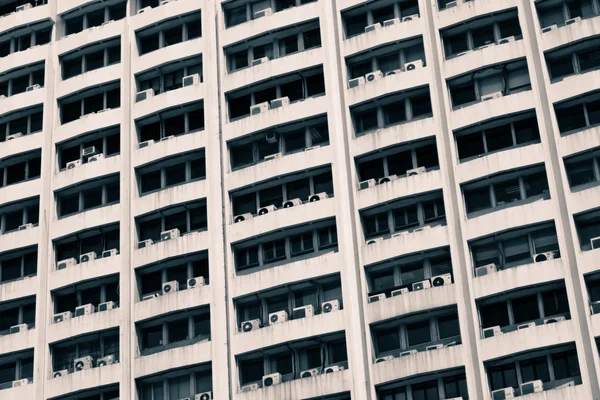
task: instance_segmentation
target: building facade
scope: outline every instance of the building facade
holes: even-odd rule
[[[528,399],[600,399],[598,339],[600,333],[600,235],[600,0],[136,0],[0,1],[0,399],[121,400],[235,399],[348,400],[502,399],[532,394]]]

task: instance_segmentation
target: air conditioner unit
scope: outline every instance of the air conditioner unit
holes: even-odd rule
[[[542,28],[542,33],[546,33],[557,29],[559,27],[555,24],[549,26],[548,27]]]
[[[348,84],[348,88],[350,89],[364,84],[365,82],[365,78],[363,77],[359,77],[354,79],[349,80]]]
[[[527,323],[521,324],[517,326],[517,330],[521,330],[529,328],[535,327],[535,322],[529,322]]]
[[[15,325],[10,327],[9,334],[14,334],[23,332],[28,331],[28,325],[26,324],[18,324],[20,325]]]
[[[269,104],[268,102],[264,102],[251,106],[250,109],[250,114],[252,115],[256,115],[262,113],[263,113],[269,110]]]
[[[185,76],[182,80],[182,86],[185,87],[192,86],[200,83],[200,75],[198,73],[187,76]]]
[[[386,27],[401,23],[400,22],[400,18],[396,18],[392,19],[386,20],[383,22],[383,27]]]
[[[600,248],[600,237],[595,237],[591,239],[590,240],[591,247],[592,249],[596,249]]]
[[[536,263],[554,259],[555,255],[555,253],[551,251],[549,252],[540,253],[535,255],[534,256],[534,262]]]
[[[392,360],[395,358],[393,355],[389,355],[375,359],[375,363],[379,363]]]
[[[103,109],[96,112],[98,113],[103,113],[111,110],[111,108],[105,108]]]
[[[16,380],[12,382],[12,388],[24,386],[29,384],[29,379],[27,378],[23,378],[25,379]]]
[[[263,326],[262,325],[260,319],[253,319],[255,320],[243,321],[241,324],[241,331],[244,332],[248,332],[259,329]]]
[[[400,353],[399,352],[399,357],[403,357],[412,355],[417,354],[417,350],[416,349],[412,349],[410,350],[404,351]]]
[[[441,349],[444,347],[443,344],[436,344],[432,345],[426,346],[426,351],[429,351]]]
[[[154,243],[152,239],[148,239],[143,241],[138,242],[138,244],[137,248],[140,249],[145,248],[150,246]]]
[[[402,22],[407,22],[418,19],[420,18],[419,14],[415,14],[411,15],[402,17]]]
[[[79,119],[82,119],[95,114],[97,113],[93,111],[92,112],[85,114],[80,115]]]
[[[270,205],[259,208],[257,211],[258,216],[261,216],[267,214],[271,212],[273,212],[278,209],[277,208],[275,205]]]
[[[314,308],[312,304],[300,307],[293,308],[292,317],[294,319],[298,319],[312,317],[314,314]]]
[[[154,89],[150,88],[150,89],[145,90],[137,93],[135,101],[138,102],[142,101],[154,96]]]
[[[326,199],[329,197],[327,193],[325,192],[322,192],[309,196],[308,201],[312,203],[313,202],[319,201],[325,199]]]
[[[114,20],[109,20],[107,21],[102,23],[101,26],[104,26],[114,22]]]
[[[194,400],[213,400],[213,398],[212,391],[202,393],[194,395]]]
[[[171,2],[171,0],[161,0],[160,5],[162,5],[160,6],[165,5]]]
[[[420,167],[416,168],[407,170],[406,175],[408,177],[415,176],[426,172],[426,168],[424,167]]]
[[[386,297],[385,293],[379,293],[381,294],[373,295],[369,296],[368,301],[368,303],[372,303],[381,301],[386,299]]]
[[[574,387],[575,385],[575,381],[573,380],[571,380],[567,382],[556,386],[552,389],[561,389],[569,387]]]
[[[148,6],[149,7],[145,7],[139,10],[138,10],[137,14],[141,14],[148,11],[152,9],[152,7]]]
[[[294,198],[296,199],[287,200],[287,201],[283,203],[283,208],[290,208],[296,206],[302,205],[302,200],[298,198]]]
[[[497,91],[499,92],[496,92],[481,96],[481,101],[484,102],[490,100],[496,99],[502,97],[503,95],[501,91]]]
[[[369,245],[375,244],[384,240],[384,238],[382,237],[377,237],[379,238],[370,239],[366,241],[366,244]]]
[[[514,36],[509,36],[511,37],[502,38],[498,41],[498,45],[510,43],[510,42],[514,42],[516,40]]]
[[[544,319],[543,322],[545,324],[549,324],[556,323],[564,321],[566,321],[566,317],[564,316],[558,316],[556,317],[549,317]]]
[[[72,318],[72,313],[71,311],[67,311],[62,313],[56,314],[53,317],[53,323],[59,323],[64,321],[69,320]]]
[[[88,163],[90,163],[98,161],[103,159],[104,157],[105,156],[101,153],[92,156],[88,158]]]
[[[390,238],[395,238],[401,236],[405,236],[409,234],[411,232],[407,231],[404,231],[400,232],[396,232],[392,234]]]
[[[154,144],[156,142],[153,140],[150,140],[146,141],[139,143],[138,148],[141,149],[147,147],[148,147]]]
[[[424,66],[424,62],[421,60],[415,60],[417,61],[410,62],[405,64],[405,70],[408,71],[412,71],[418,69],[422,69]]]
[[[338,299],[334,299],[336,300],[327,301],[322,303],[321,308],[323,313],[329,313],[337,311],[340,309],[340,303]]]
[[[453,347],[457,345],[457,342],[455,341],[451,341],[453,342],[446,343],[443,347],[447,348],[449,347]]]
[[[80,255],[79,262],[82,263],[93,261],[97,258],[97,254],[94,252],[90,252],[88,253],[87,253]]]
[[[343,371],[344,369],[344,367],[339,365],[331,365],[333,366],[326,367],[324,371],[325,375],[326,374]]]
[[[176,292],[179,290],[179,282],[175,280],[173,281],[166,282],[162,284],[162,291],[163,295],[171,293]]]
[[[236,223],[251,219],[253,218],[253,215],[250,213],[245,213],[243,214],[234,216],[234,223]]]
[[[19,232],[20,231],[25,230],[33,228],[33,224],[32,223],[29,223],[21,225],[18,227]]]
[[[284,97],[276,99],[270,101],[270,109],[280,108],[281,107],[289,105],[290,103],[289,97],[285,96],[287,97]]]
[[[581,21],[581,17],[575,17],[570,19],[569,19],[565,21],[565,25],[570,25]]]
[[[282,154],[280,153],[276,153],[264,157],[264,160],[267,161],[274,160],[282,157]]]
[[[254,391],[259,389],[260,387],[258,383],[251,383],[253,384],[246,385],[241,388],[242,393]]]
[[[111,310],[115,308],[115,304],[114,301],[106,301],[108,302],[100,303],[98,306],[98,312],[101,312]]]
[[[482,333],[483,339],[484,339],[496,336],[503,334],[503,333],[500,326],[494,326],[487,328],[483,329]]]
[[[70,258],[68,259],[59,261],[57,264],[57,270],[61,270],[66,268],[69,267],[76,265],[76,263],[77,263],[75,258]]]
[[[166,241],[174,239],[180,237],[180,232],[178,228],[175,228],[170,230],[161,232],[160,236],[161,240],[162,241]]]
[[[27,3],[16,7],[15,12],[24,11],[32,8],[32,5],[29,3]]]
[[[74,360],[74,369],[75,371],[79,371],[92,368],[93,366],[93,358],[90,356],[86,356],[84,357],[78,358]]]
[[[200,277],[194,277],[187,280],[187,287],[188,289],[201,287],[205,285],[205,278],[202,276],[198,276]]]
[[[457,7],[458,4],[457,1],[452,1],[447,3],[446,4],[445,9],[447,9]]]
[[[65,376],[69,374],[69,370],[67,369],[64,370],[56,371],[53,373],[53,378],[57,378]]]
[[[541,392],[543,391],[543,382],[540,380],[536,380],[530,382],[522,383],[520,387],[521,389],[521,395],[523,396],[529,394]]]
[[[6,136],[6,141],[15,140],[13,139],[19,138],[23,136],[25,136],[20,132],[17,133],[9,135]]]
[[[89,315],[95,312],[95,307],[91,304],[86,304],[75,308],[74,318],[82,316]]]
[[[113,355],[109,355],[98,359],[96,362],[97,367],[101,367],[114,364],[115,362],[115,356]]]
[[[33,91],[39,89],[41,89],[41,86],[38,84],[34,84],[32,85],[31,85],[26,88],[26,92]]]
[[[374,23],[376,24],[369,25],[365,27],[365,33],[372,32],[380,29],[381,28],[381,24],[379,23]]]
[[[102,252],[102,258],[106,258],[118,255],[119,253],[117,249],[110,249]]]
[[[391,297],[394,297],[399,296],[404,294],[408,294],[409,292],[408,288],[402,288],[394,290],[391,293]]]
[[[591,311],[593,315],[600,313],[600,301],[596,301],[592,303],[591,302],[590,308],[591,306]]]
[[[368,82],[372,82],[379,79],[383,77],[383,73],[379,70],[373,72],[371,72],[365,75],[365,81]]]
[[[315,369],[306,370],[301,372],[300,375],[301,378],[307,378],[314,377],[320,375],[320,369],[315,368]]]
[[[431,280],[432,286],[435,287],[443,286],[452,284],[452,275],[449,273],[441,275],[432,277]]]
[[[275,144],[279,142],[279,137],[277,133],[273,131],[270,131],[272,132],[268,132],[265,136],[265,139],[268,143],[273,144]],[[272,101],[271,104],[272,106]]]
[[[361,190],[373,187],[377,184],[376,183],[375,179],[370,179],[363,181],[359,182],[359,190]]]
[[[269,317],[269,325],[272,325],[280,323],[287,322],[288,318],[288,314],[286,310],[283,310],[275,312],[269,314],[268,319]]]
[[[379,179],[378,182],[379,185],[393,181],[398,179],[397,175],[390,175]]]
[[[255,59],[251,62],[251,66],[255,66],[260,65],[266,63],[267,63],[271,60],[267,57],[261,57],[263,58]]]
[[[412,290],[415,291],[427,289],[431,288],[431,284],[430,280],[424,280],[422,281],[413,283],[412,286]]]
[[[269,16],[273,14],[273,10],[270,8],[265,8],[264,10],[258,11],[254,13],[254,19],[257,19],[262,17]]]
[[[73,169],[81,165],[81,160],[76,160],[74,161],[68,162],[66,165],[66,169]]]
[[[160,297],[160,294],[158,293],[154,293],[146,295],[145,294],[142,298],[142,301],[144,301]]]
[[[92,156],[96,154],[97,154],[97,150],[95,146],[90,146],[82,149],[81,156],[84,157]]]
[[[479,267],[475,268],[475,275],[478,277],[484,276],[493,273],[497,272],[497,268],[496,264],[492,263]]]
[[[492,400],[503,400],[514,399],[514,388],[512,387],[506,387],[508,388],[499,389],[491,392],[492,398]]]
[[[315,150],[321,147],[319,146],[321,145],[317,145],[313,146],[307,147],[304,149],[305,152]]]
[[[394,70],[386,72],[385,76],[391,76],[399,74],[403,72],[403,70],[401,69],[397,69],[395,70]]]
[[[267,387],[277,385],[281,383],[281,374],[277,372],[272,374],[267,375],[262,378],[263,383],[263,387]]]

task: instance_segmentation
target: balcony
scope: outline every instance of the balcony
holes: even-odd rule
[[[36,388],[35,383],[31,383],[24,386],[19,387],[15,388],[11,388],[5,384],[7,386],[6,390],[3,386],[0,390],[0,394],[4,397],[5,395],[7,399],[31,399],[35,398]]]
[[[0,249],[14,249],[22,247],[26,247],[36,245],[40,240],[40,228],[36,225],[35,227],[24,230],[7,233],[0,235]],[[0,299],[5,300],[1,296]]]
[[[0,354],[7,354],[24,350],[36,347],[37,334],[35,329],[29,329],[28,331],[24,332],[0,336]]]
[[[56,144],[76,137],[82,134],[115,125],[120,123],[123,114],[121,108],[115,108],[100,113],[83,115],[77,120],[56,126],[54,129],[54,140]]]
[[[44,61],[48,53],[48,49],[47,45],[38,45],[19,52],[12,53],[3,58],[2,59],[2,64],[0,67],[0,75],[6,72],[20,67],[24,65],[33,64]]]
[[[108,175],[114,174],[119,172],[121,168],[121,156],[113,156],[96,161],[92,164],[88,163],[83,164],[71,169],[67,169],[60,171],[55,171],[52,187],[53,191],[58,191],[68,187],[76,183],[82,182]]]
[[[194,365],[200,363],[210,362],[212,358],[212,343],[208,340],[192,343],[178,347],[165,350],[152,354],[144,356],[139,356],[134,359],[134,378],[138,378],[143,376],[155,374],[165,370],[169,370]]]
[[[205,39],[201,37],[184,41],[170,46],[164,47],[155,51],[139,56],[136,53],[132,54],[132,73],[136,75],[153,67],[169,63],[180,59],[184,59],[204,53],[205,47]]]
[[[2,27],[0,30],[0,35],[6,31],[12,30],[19,27],[26,27],[34,25],[39,22],[50,19],[50,7],[48,4],[44,4],[22,11],[16,12],[0,17],[2,21]]]
[[[42,188],[42,184],[41,179],[37,178],[24,181],[14,184],[0,188],[0,199],[2,199],[2,202],[8,204],[19,200],[37,196],[39,196],[41,192]]]
[[[37,293],[38,285],[38,280],[37,276],[30,276],[32,277],[22,278],[21,279],[0,284],[0,298],[3,301],[9,301],[17,299],[23,297],[34,295]]]
[[[142,13],[132,14],[131,19],[131,27],[133,31],[137,31],[152,25],[157,25],[162,21],[195,11],[203,10],[202,9],[197,1],[191,0],[178,0],[177,3],[165,4],[146,10]],[[208,11],[205,15],[210,15]]]
[[[58,98],[62,98],[81,90],[91,87],[96,87],[108,82],[113,82],[119,80],[122,74],[123,66],[119,63],[80,74],[68,79],[61,81],[57,88],[55,96]]]
[[[50,225],[50,236],[52,239],[56,239],[72,233],[82,231],[90,227],[104,225],[119,222],[121,215],[121,206],[117,204],[107,206],[103,206],[79,213],[53,221]]]
[[[120,308],[99,312],[95,312],[91,314],[78,317],[58,323],[50,323],[47,329],[47,342],[52,343],[61,341],[73,337],[77,337],[89,333],[106,330],[112,328],[118,328],[121,323]],[[50,319],[53,318],[51,314]]]
[[[95,42],[105,41],[111,38],[119,37],[125,29],[125,20],[119,20],[103,25],[86,29],[81,32],[63,37],[61,40],[56,41],[57,54],[62,55],[66,53],[86,46]],[[61,0],[60,4],[64,4],[67,1],[74,1],[72,0]],[[82,5],[79,0],[77,6]]]
[[[44,383],[45,395],[49,398],[53,398],[62,396],[68,393],[78,392],[87,389],[101,387],[113,384],[118,384],[121,380],[123,374],[119,363],[97,368],[93,368],[75,372],[62,377],[50,379]],[[38,379],[45,379],[39,375]]]
[[[117,255],[106,258],[97,259],[86,263],[82,263],[71,266],[61,270],[56,270],[56,265],[50,265],[49,286],[49,290],[54,290],[74,283],[119,273],[121,269],[121,264],[123,260],[121,255]]]
[[[181,311],[203,305],[210,304],[212,299],[212,291],[210,285],[206,285],[199,288],[189,288],[185,290],[180,290],[176,292],[135,303],[134,318],[135,322],[140,322],[155,316],[176,311]]]
[[[437,13],[435,22],[438,29],[441,29],[465,21],[472,19],[478,16],[494,13],[509,8],[516,8],[519,3],[515,0],[491,1],[476,1],[457,0],[458,6],[441,10]]]
[[[45,88],[41,88],[34,90],[28,91],[15,95],[9,97],[0,101],[0,115],[10,113],[17,110],[20,110],[29,108],[39,104],[43,104],[46,98],[46,92]]]
[[[173,239],[156,243],[146,248],[134,250],[134,261],[132,267],[137,268],[156,261],[185,254],[206,250],[210,242],[210,236],[208,231],[195,232]]]
[[[134,120],[156,113],[165,109],[184,105],[202,99],[206,99],[206,85],[201,83],[190,86],[184,87],[158,94],[140,102],[134,103],[132,115]]]
[[[550,102],[555,103],[572,98],[584,93],[600,89],[600,70],[595,70],[590,72],[582,73],[566,77],[559,82],[553,83],[550,87],[549,85],[548,96]]]
[[[587,18],[572,24],[553,29],[550,31],[545,33],[541,33],[540,47],[543,52],[558,47],[565,45],[571,42],[575,42],[585,38],[600,35],[600,27],[598,23],[598,16]]]

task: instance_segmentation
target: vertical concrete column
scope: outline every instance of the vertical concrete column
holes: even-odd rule
[[[461,337],[464,349],[465,370],[470,398],[482,399],[486,398],[483,384],[486,380],[486,375],[478,353],[478,346],[479,328],[476,308],[473,301],[473,294],[470,285],[472,275],[468,256],[468,250],[463,234],[460,207],[462,202],[462,198],[459,185],[456,181],[454,170],[455,166],[453,162],[456,158],[453,152],[452,143],[453,134],[449,127],[448,111],[450,104],[442,71],[443,57],[440,53],[441,45],[441,40],[434,22],[434,16],[437,11],[434,2],[430,0],[421,0],[419,6],[421,13],[421,18],[425,21],[424,43],[427,65],[432,77],[430,88],[433,114],[438,130],[436,134],[439,161],[444,184],[443,189],[444,202],[449,234],[449,240],[461,333]]]
[[[220,88],[221,64],[220,66],[217,17],[220,0],[207,0],[202,11],[202,19],[205,48],[203,55],[203,72],[206,97],[204,101],[205,130],[202,134],[207,135],[206,148],[206,176],[208,187],[207,209],[209,240],[209,253],[210,287],[212,292],[211,319],[212,367],[213,397],[220,399],[230,399],[232,390],[230,381],[229,364],[230,357],[229,338],[229,303],[227,291],[227,282],[226,266],[229,253],[226,253],[224,199],[225,150],[221,138]]]
[[[358,250],[356,211],[351,173],[352,163],[349,150],[349,143],[351,132],[345,117],[346,105],[343,92],[345,87],[342,82],[342,74],[340,43],[342,39],[339,34],[340,14],[335,1],[321,1],[321,31],[324,53],[327,57],[323,64],[327,97],[329,102],[328,119],[330,142],[335,154],[332,167],[336,204],[336,221],[340,253],[343,267],[341,273],[342,290],[346,320],[345,328],[349,366],[353,379],[352,398],[370,400],[372,397],[369,365],[371,360],[367,353],[366,333],[364,311],[365,291],[362,286],[361,271],[362,267]]]
[[[561,256],[567,269],[565,276],[565,282],[572,319],[577,322],[577,328],[576,344],[583,384],[589,387],[592,398],[596,400],[600,398],[600,389],[595,355],[597,351],[593,341],[593,336],[589,320],[589,309],[587,305],[587,294],[583,278],[577,267],[577,253],[576,246],[578,242],[574,223],[568,208],[566,194],[569,189],[565,185],[566,179],[563,179],[562,160],[558,151],[558,143],[560,139],[552,104],[548,96],[548,88],[546,83],[549,79],[542,61],[545,60],[543,52],[538,43],[538,32],[541,32],[537,18],[537,13],[531,0],[521,0],[519,7],[520,20],[527,51],[527,58],[532,88],[536,96],[538,107],[536,108],[542,144],[546,162],[546,168],[551,196],[556,205],[556,214],[555,223],[561,251]]]

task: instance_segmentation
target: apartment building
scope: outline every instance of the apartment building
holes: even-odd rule
[[[0,0],[0,399],[83,400],[327,400],[564,399],[600,399],[600,165],[600,0]]]

